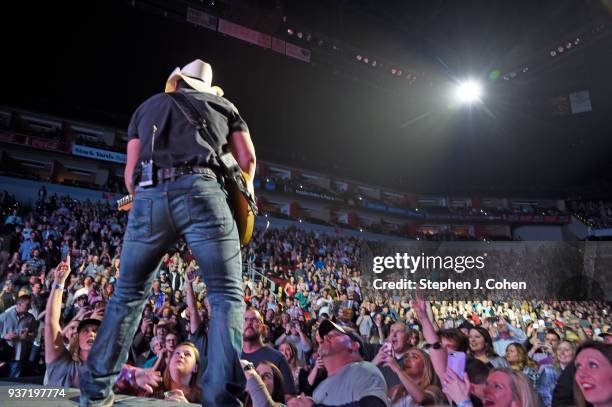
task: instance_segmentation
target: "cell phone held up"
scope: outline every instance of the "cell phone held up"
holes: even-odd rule
[[[462,379],[460,380],[464,380],[464,375],[466,364],[466,354],[463,352],[449,352],[447,359],[447,368],[451,369]]]

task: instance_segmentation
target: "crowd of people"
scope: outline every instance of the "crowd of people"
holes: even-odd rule
[[[612,227],[612,201],[603,201],[572,201],[568,202],[569,209],[586,223],[592,227],[599,229],[608,228]]]
[[[259,230],[243,250],[245,315],[244,319],[242,365],[247,381],[244,403],[248,406],[427,406],[436,405],[524,407],[578,405],[612,406],[612,320],[610,303],[591,301],[577,302],[516,299],[512,301],[428,301],[412,292],[373,292],[367,288],[361,268],[362,241],[351,237],[331,236],[294,228]],[[44,385],[77,387],[108,301],[120,276],[120,256],[127,215],[107,203],[80,202],[68,197],[48,196],[44,193],[32,208],[21,206],[7,194],[0,196],[3,214],[0,261],[0,377],[39,377]],[[207,302],[206,286],[199,269],[185,242],[179,240],[173,249],[164,255],[151,285],[138,330],[131,344],[128,363],[121,368],[114,387],[116,392],[183,402],[199,402],[206,388],[199,388],[198,379],[207,366],[208,324],[212,317]]]

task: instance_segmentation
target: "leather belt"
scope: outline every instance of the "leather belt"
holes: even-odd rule
[[[161,168],[157,170],[157,182],[163,182],[172,181],[180,177],[185,175],[196,174],[204,174],[209,175],[212,177],[217,178],[215,171],[208,167],[194,166],[178,166],[180,167]]]

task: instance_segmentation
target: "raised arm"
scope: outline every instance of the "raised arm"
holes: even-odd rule
[[[418,318],[421,323],[426,343],[433,344],[440,341],[433,323],[428,314],[429,303],[425,300],[421,291],[416,291],[416,299],[411,300],[411,306],[415,309]],[[447,361],[447,352],[442,346],[437,349],[430,347],[429,352],[435,372],[437,373],[438,377],[443,378],[446,371]]]
[[[195,271],[192,264],[190,264],[187,269],[185,273],[186,283],[185,282],[186,296],[186,300],[188,309],[190,325],[190,330],[191,334],[195,334],[201,322],[200,316],[197,310],[196,299],[192,284],[195,279]]]
[[[68,255],[66,261],[59,264],[54,271],[54,280],[49,297],[47,302],[46,309],[44,333],[45,337],[45,363],[48,365],[60,357],[64,348],[63,340],[60,323],[61,306],[62,302],[64,284],[70,272],[70,256]]]

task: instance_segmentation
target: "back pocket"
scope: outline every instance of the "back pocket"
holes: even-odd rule
[[[230,227],[231,217],[224,194],[220,193],[214,193],[209,195],[192,195],[188,196],[188,203],[189,213],[192,229],[210,238],[225,235]]]
[[[128,239],[135,240],[144,239],[150,237],[152,233],[152,214],[153,200],[148,198],[136,198],[133,203],[129,216],[128,222],[128,226],[126,234]]]

